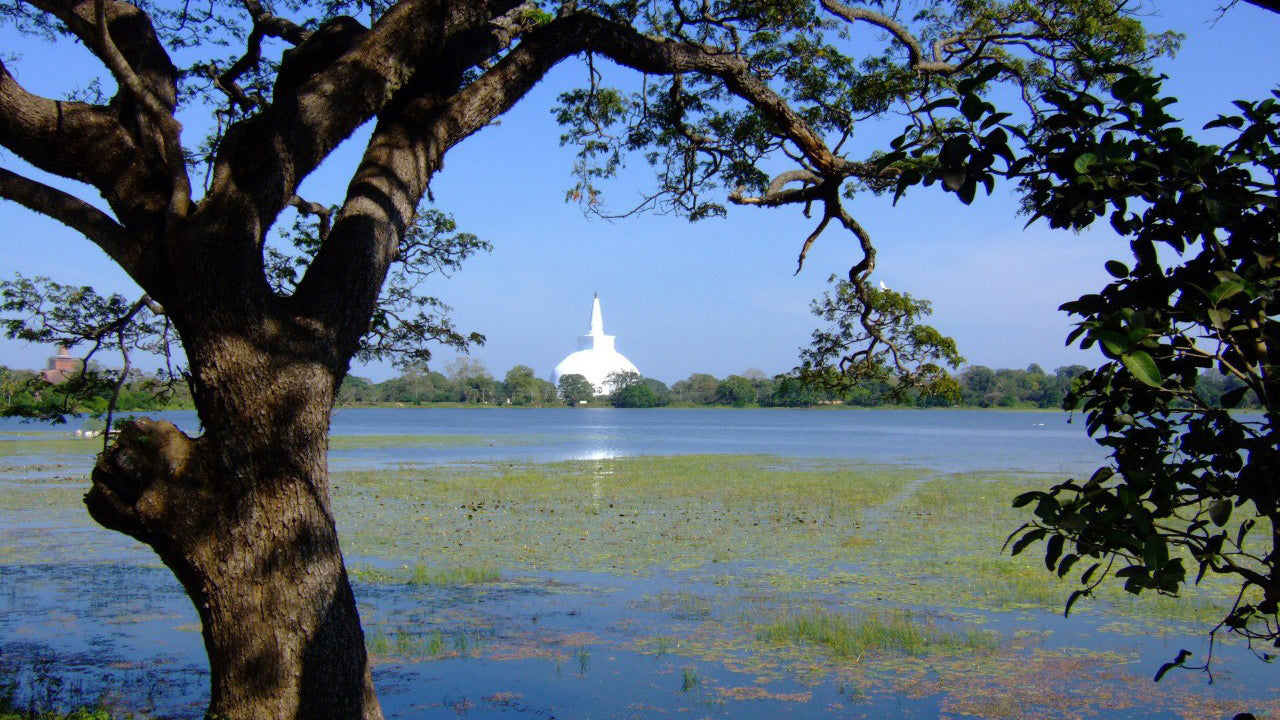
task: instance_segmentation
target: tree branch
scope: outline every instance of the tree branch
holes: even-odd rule
[[[79,232],[100,247],[127,271],[132,272],[139,265],[138,248],[130,242],[127,231],[111,217],[97,208],[65,192],[14,173],[0,167],[0,198],[11,200],[29,209],[54,219]]]
[[[933,73],[946,75],[957,71],[960,66],[942,60],[946,47],[960,38],[955,37],[937,40],[932,47],[932,58],[926,59],[923,47],[918,39],[908,29],[886,14],[866,8],[853,8],[834,0],[821,0],[823,7],[833,14],[851,23],[866,22],[881,28],[893,35],[908,51],[910,67],[918,72]]]

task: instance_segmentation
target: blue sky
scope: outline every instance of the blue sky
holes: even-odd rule
[[[486,334],[488,343],[472,352],[498,377],[516,363],[528,364],[543,378],[576,346],[575,336],[586,331],[593,292],[601,294],[606,332],[617,335],[617,347],[647,375],[670,383],[699,371],[722,377],[754,367],[771,374],[790,370],[816,324],[807,305],[826,288],[828,275],[845,272],[860,256],[851,239],[833,230],[819,240],[800,275],[793,275],[799,245],[813,226],[797,209],[731,208],[729,218],[692,224],[674,217],[649,215],[610,222],[585,218],[577,206],[564,203],[572,159],[548,110],[556,94],[582,77],[582,69],[566,63],[501,120],[453,149],[432,186],[438,208],[454,213],[460,227],[492,241],[494,252],[469,260],[459,273],[426,289],[454,306],[457,326]],[[893,207],[887,198],[863,197],[848,207],[874,236],[879,250],[877,280],[934,302],[933,325],[956,338],[968,362],[996,367],[1056,366],[1093,361],[1093,356],[1063,345],[1070,321],[1056,306],[1105,283],[1104,260],[1125,251],[1124,243],[1103,230],[1075,236],[1036,225],[1024,231],[1012,198],[999,191],[967,208],[937,191],[917,192]],[[1176,112],[1193,128],[1229,109],[1232,98],[1259,98],[1276,86],[1274,39],[1280,31],[1280,16],[1241,4],[1216,23],[1218,0],[1159,0],[1148,26],[1181,31],[1188,36],[1177,58],[1161,62],[1169,93],[1183,99]],[[47,275],[63,283],[89,284],[130,294],[137,291],[97,248],[64,227],[7,202],[0,202],[0,274]],[[0,47],[23,56],[10,70],[32,91],[53,95],[86,80],[93,69],[89,58],[63,53],[52,63],[40,45],[2,28]],[[361,136],[345,144],[303,187],[305,198],[329,204],[338,202],[361,149]],[[52,349],[0,339],[0,365],[40,368]],[[628,206],[637,189],[618,183],[607,196],[620,208]],[[353,367],[353,373],[381,380],[396,373],[389,366]],[[0,166],[28,172],[11,154],[0,150]],[[454,353],[441,350],[432,366],[442,370]]]

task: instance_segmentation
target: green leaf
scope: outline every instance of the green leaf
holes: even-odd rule
[[[1210,291],[1209,290],[1208,297],[1211,303],[1215,305],[1220,303],[1224,300],[1244,290],[1244,283],[1234,280],[1227,280],[1222,282]]]
[[[1080,598],[1090,595],[1092,592],[1088,589],[1081,589],[1071,592],[1064,609],[1064,617],[1068,617],[1073,606]]]
[[[1168,561],[1168,548],[1162,536],[1154,535],[1149,537],[1144,541],[1142,554],[1144,563],[1147,567],[1154,571],[1159,571]]]
[[[1043,493],[1040,491],[1030,491],[1021,494],[1014,498],[1012,505],[1013,508],[1019,508],[1025,506],[1038,499]]]
[[[1210,505],[1209,512],[1211,521],[1218,527],[1223,527],[1229,520],[1232,509],[1232,503],[1227,499],[1219,498]]]
[[[1073,167],[1077,173],[1082,174],[1087,173],[1089,168],[1097,159],[1093,153],[1083,153],[1076,159]]]
[[[1110,260],[1105,263],[1105,267],[1108,273],[1118,279],[1127,277],[1129,274],[1129,269],[1125,264],[1115,260]]]
[[[975,122],[983,115],[988,105],[978,95],[970,94],[963,97],[961,104],[960,109],[965,118],[971,122]]]
[[[1110,331],[1098,331],[1093,334],[1094,339],[1102,343],[1105,349],[1114,356],[1123,356],[1133,348],[1134,344],[1127,336]]]
[[[1162,386],[1163,379],[1160,371],[1152,357],[1146,351],[1136,350],[1124,355],[1120,358],[1126,369],[1139,381],[1149,386],[1158,388]]]

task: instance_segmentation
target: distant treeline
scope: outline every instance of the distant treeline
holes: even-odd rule
[[[380,383],[349,376],[340,389],[339,404],[418,404],[441,403],[533,405],[583,404],[628,407],[690,406],[793,407],[824,405],[878,406],[899,404],[887,383],[869,383],[841,393],[807,385],[791,373],[770,377],[755,369],[723,378],[700,372],[669,385],[631,372],[613,376],[614,392],[598,397],[581,375],[562,378],[559,387],[537,377],[529,366],[516,365],[499,381],[479,361],[467,359],[450,364],[447,374],[433,371],[408,371],[398,377]],[[1050,374],[1034,363],[1025,369],[993,369],[983,366],[970,366],[957,375],[961,394],[959,400],[935,397],[910,397],[908,403],[920,407],[947,406],[1025,408],[1059,408],[1075,377],[1088,369],[1082,365],[1061,366]],[[1211,404],[1240,382],[1209,370],[1201,375],[1198,390]]]
[[[338,406],[455,404],[533,406],[580,405],[627,407],[694,406],[781,407],[840,405],[869,407],[899,404],[885,383],[867,383],[841,393],[807,385],[792,373],[770,377],[755,369],[721,378],[698,372],[671,385],[630,372],[613,376],[614,392],[598,397],[583,377],[572,375],[562,378],[559,387],[535,376],[531,367],[517,364],[498,381],[481,361],[464,357],[452,361],[443,372],[408,369],[399,376],[379,383],[349,375],[342,384],[337,400]],[[1050,374],[1034,363],[1025,369],[995,369],[973,365],[957,374],[960,398],[909,397],[907,404],[922,407],[945,406],[1023,408],[1059,408],[1075,377],[1087,369],[1082,364],[1059,367]],[[118,410],[141,411],[192,407],[185,382],[171,386],[168,397],[156,397],[161,378],[134,372],[119,393]],[[54,394],[42,393],[35,372],[0,368],[0,398],[7,415],[52,401]],[[1202,374],[1196,390],[1213,404],[1222,394],[1240,385],[1239,380],[1208,370]],[[78,403],[77,411],[94,413],[104,411],[112,393],[105,383],[100,391]],[[1241,407],[1257,407],[1256,398],[1248,397]]]

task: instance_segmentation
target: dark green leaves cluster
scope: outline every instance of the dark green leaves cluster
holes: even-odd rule
[[[1034,509],[1035,519],[1015,534],[1014,552],[1045,539],[1046,565],[1064,576],[1087,560],[1075,598],[1090,592],[1110,570],[1130,592],[1176,593],[1185,582],[1218,572],[1240,580],[1239,597],[1222,622],[1232,631],[1271,643],[1280,642],[1280,549],[1275,533],[1280,527],[1280,308],[1278,304],[1280,240],[1280,101],[1236,102],[1238,113],[1209,123],[1231,139],[1221,147],[1202,144],[1178,127],[1156,79],[1125,72],[1113,82],[1109,99],[1062,91],[1047,96],[1057,109],[1041,134],[1028,139],[1031,159],[1021,174],[1027,207],[1055,227],[1081,229],[1104,217],[1130,244],[1131,258],[1106,263],[1113,280],[1099,292],[1062,305],[1080,320],[1069,341],[1100,349],[1108,362],[1078,378],[1065,407],[1083,411],[1088,431],[1110,450],[1111,462],[1083,484],[1073,480],[1017,499]],[[1200,393],[1196,379],[1209,368],[1235,381],[1217,404]],[[1264,409],[1258,416],[1231,413],[1249,395]]]

